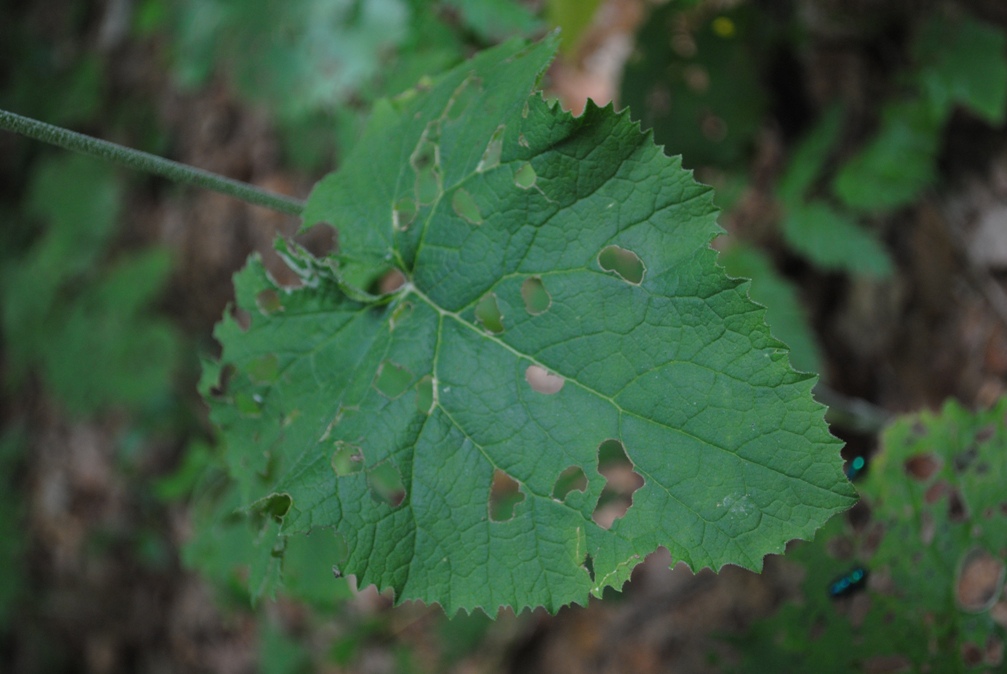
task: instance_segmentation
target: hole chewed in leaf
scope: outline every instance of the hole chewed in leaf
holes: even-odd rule
[[[477,225],[482,224],[483,220],[477,203],[468,191],[463,188],[459,188],[454,193],[452,200],[452,208],[456,214],[470,224]]]
[[[530,163],[526,163],[517,170],[514,176],[514,182],[517,187],[523,190],[527,190],[535,187],[537,179],[537,175],[534,169]]]
[[[390,361],[384,361],[379,367],[374,383],[375,388],[386,397],[390,399],[395,399],[402,395],[410,386],[413,380],[412,373],[407,369]]]
[[[267,316],[280,311],[284,310],[279,294],[276,290],[268,289],[260,292],[256,295],[256,304],[261,313]]]
[[[525,280],[521,287],[521,293],[525,306],[527,312],[531,315],[539,315],[547,311],[551,305],[551,297],[545,288],[541,278],[534,276]]]
[[[587,554],[581,566],[584,568],[592,582],[595,580],[595,572],[592,555]]]
[[[330,459],[330,464],[335,474],[339,477],[343,477],[357,473],[363,469],[364,463],[364,458],[361,448],[342,441],[336,441],[334,450]]]
[[[986,551],[979,549],[974,549],[964,555],[957,571],[956,592],[956,601],[961,609],[970,613],[979,613],[992,607],[998,599],[1003,589],[1005,577],[1005,563]]]
[[[377,289],[379,294],[386,295],[396,291],[404,285],[407,279],[401,270],[397,269],[391,269],[380,278]]]
[[[475,170],[480,173],[491,170],[499,166],[502,149],[505,125],[499,125],[493,134],[481,159]]]
[[[288,513],[294,501],[289,494],[283,493],[273,493],[252,504],[250,511],[259,517],[271,519],[275,521],[281,521]]]
[[[400,472],[390,461],[385,461],[367,470],[367,480],[373,499],[381,503],[385,503],[394,509],[404,502],[406,494]]]
[[[966,505],[958,489],[952,489],[949,494],[948,503],[948,517],[951,522],[965,522],[969,517],[969,513]]]
[[[419,211],[419,207],[417,203],[414,199],[407,197],[403,197],[395,203],[392,214],[393,228],[398,231],[405,231],[415,220]]]
[[[251,326],[251,316],[247,310],[237,306],[233,306],[230,310],[231,318],[237,326],[241,332],[247,332]]]
[[[633,495],[644,483],[643,478],[633,470],[633,465],[620,441],[609,438],[598,445],[598,472],[607,479],[592,516],[593,520],[602,528],[609,529],[616,521],[627,513],[633,502]]]
[[[639,256],[633,252],[614,245],[610,245],[602,250],[598,256],[598,262],[603,270],[614,273],[627,282],[634,285],[641,284],[645,274],[645,267]]]
[[[510,520],[514,517],[516,507],[526,497],[520,490],[520,484],[505,472],[495,468],[491,485],[488,501],[489,519],[494,522],[502,522]]]
[[[552,493],[552,499],[563,502],[571,492],[575,491],[584,492],[588,484],[584,470],[578,466],[570,466],[561,472],[554,485]]]
[[[905,460],[904,467],[907,475],[917,481],[924,482],[934,475],[940,466],[938,459],[931,454],[917,454]]]
[[[441,177],[439,165],[439,150],[435,140],[439,138],[439,127],[434,123],[429,124],[410,159],[410,163],[415,173],[414,192],[418,205],[429,205],[435,202],[440,196],[442,192]]]
[[[478,322],[488,331],[494,334],[498,334],[503,332],[504,328],[502,321],[503,317],[499,309],[497,302],[496,297],[493,293],[489,293],[482,298],[477,304],[475,308],[475,316]]]
[[[269,384],[275,381],[279,373],[279,366],[277,357],[273,354],[267,354],[250,361],[246,368],[247,373],[252,381],[259,384]]]
[[[534,391],[547,395],[551,395],[559,392],[565,384],[565,380],[562,376],[551,373],[544,368],[538,365],[531,365],[526,369],[525,376],[526,380]]]
[[[433,379],[431,375],[426,375],[419,380],[416,385],[417,396],[416,401],[417,409],[422,413],[428,415],[433,411],[434,402],[433,389]]]
[[[210,387],[209,392],[210,396],[219,399],[224,397],[229,391],[230,385],[236,373],[236,367],[232,364],[226,364],[221,368],[217,377],[217,381],[214,385]],[[1005,504],[1005,512],[1007,512],[1007,504]]]

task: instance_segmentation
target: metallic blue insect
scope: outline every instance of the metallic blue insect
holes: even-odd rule
[[[845,471],[846,476],[851,482],[855,481],[863,475],[866,469],[866,459],[862,456],[857,456],[847,463]]]
[[[851,595],[865,588],[868,575],[868,570],[864,567],[858,565],[848,572],[829,583],[828,590],[829,596],[834,599]]]

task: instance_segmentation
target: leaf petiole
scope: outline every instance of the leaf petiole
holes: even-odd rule
[[[218,174],[66,129],[0,109],[0,128],[86,155],[103,159],[137,170],[167,178],[174,182],[193,185],[219,192],[253,204],[263,206],[290,215],[299,216],[305,206],[301,200],[272,192]]]

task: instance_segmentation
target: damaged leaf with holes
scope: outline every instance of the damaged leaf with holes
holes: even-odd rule
[[[535,45],[513,40],[375,109],[364,137],[339,171],[317,184],[305,212],[305,227],[324,221],[338,229],[340,250],[321,260],[287,243],[280,247],[303,281],[298,288],[279,287],[256,257],[235,279],[237,302],[251,316],[247,328],[226,317],[215,332],[223,345],[221,366],[232,375],[208,397],[244,501],[253,512],[283,496],[280,536],[336,537],[348,552],[330,562],[362,584],[394,589],[396,601],[415,599],[442,604],[447,611],[539,606],[552,610],[622,585],[644,557],[662,545],[695,569],[736,564],[755,570],[793,538],[805,538],[854,501],[837,448],[810,393],[815,377],[795,372],[742,281],[727,278],[708,243],[719,233],[711,194],[623,114],[592,106],[578,119],[545,101],[535,90],[557,47],[555,35]],[[377,280],[387,273],[402,274],[403,284],[383,295]],[[263,552],[276,558],[284,549],[278,544]]]
[[[743,671],[921,671],[944,672],[1002,671],[1007,630],[1007,598],[1004,593],[1007,552],[1007,462],[1007,401],[1006,397],[990,410],[973,413],[950,401],[941,412],[902,418],[883,434],[881,449],[859,485],[864,502],[846,518],[834,518],[811,544],[801,544],[785,561],[802,565],[804,602],[788,604],[776,615],[761,623],[741,643],[746,657]],[[835,599],[829,596],[830,582],[857,567],[869,571],[864,589]]]

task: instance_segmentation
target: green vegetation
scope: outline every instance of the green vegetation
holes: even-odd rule
[[[989,670],[1002,664],[996,645],[1004,639],[1004,552],[1007,542],[1004,499],[1007,399],[994,408],[974,414],[951,401],[939,412],[904,417],[883,432],[881,450],[858,487],[862,498],[855,526],[838,517],[821,530],[813,544],[798,544],[785,556],[788,563],[801,567],[803,601],[787,604],[773,617],[757,624],[741,643],[747,659],[741,671],[808,671],[835,672],[868,671],[884,663],[914,671],[968,672]],[[860,565],[868,569],[867,583],[861,592],[834,599],[827,592],[835,575]]]
[[[183,334],[162,309],[177,258],[129,236],[123,190],[134,186],[106,164],[16,145],[0,169],[17,178],[0,191],[0,331],[5,402],[14,400],[0,439],[0,643],[31,620],[18,620],[33,602],[28,492],[39,406],[72,423],[113,428],[115,465],[143,512],[184,509],[193,524],[180,561],[212,582],[224,613],[255,616],[261,671],[294,672],[353,666],[369,643],[394,643],[390,621],[347,609],[356,587],[375,583],[396,606],[413,599],[445,607],[436,620],[444,648],[422,664],[407,647],[388,647],[399,671],[441,671],[480,644],[502,607],[557,609],[620,589],[643,558],[661,546],[694,569],[732,564],[755,570],[795,538],[785,557],[803,596],[732,641],[742,670],[853,671],[890,666],[967,672],[995,668],[1005,635],[1003,465],[1007,401],[973,414],[957,403],[892,423],[854,491],[811,388],[834,356],[818,340],[795,278],[895,277],[902,262],[891,230],[921,198],[939,188],[943,158],[955,120],[1002,127],[1007,113],[1007,42],[1003,30],[956,8],[929,8],[900,29],[877,108],[822,94],[803,112],[772,98],[766,76],[811,39],[806,19],[741,1],[728,10],[704,1],[661,4],[643,24],[622,83],[623,112],[592,106],[575,119],[539,93],[555,50],[574,55],[598,3],[547,2],[539,16],[524,3],[398,0],[188,1],[145,0],[130,19],[134,38],[162,40],[175,81],[190,92],[222,82],[273,119],[287,164],[309,172],[340,168],[318,182],[307,203],[301,233],[328,225],[338,230],[338,249],[323,255],[282,237],[275,247],[299,283],[284,286],[257,255],[234,278],[235,303],[218,326],[219,355],[205,335]],[[167,154],[172,142],[149,106],[121,103],[105,84],[109,55],[81,47],[62,59],[27,27],[10,21],[0,55],[19,67],[3,71],[0,105],[57,124],[93,130]],[[127,557],[149,572],[173,565],[163,519],[151,517],[127,530],[90,532],[82,547],[97,557],[128,540]],[[773,216],[713,252],[708,243],[720,232],[712,195],[683,165],[715,185],[728,214],[755,182],[775,199]],[[751,167],[773,117],[782,159],[759,175]],[[142,467],[151,443],[171,444],[179,460],[170,469]],[[211,429],[194,399],[197,352],[204,358],[199,390],[210,407]],[[270,597],[306,608],[296,622],[276,617]],[[342,630],[322,645],[302,637],[330,619]],[[565,35],[528,43],[550,25],[563,25]],[[65,18],[71,32],[88,26],[82,11]],[[830,596],[830,586],[845,573],[853,586]],[[53,672],[74,656],[52,652]]]

